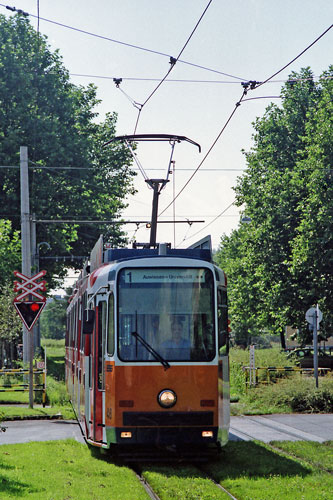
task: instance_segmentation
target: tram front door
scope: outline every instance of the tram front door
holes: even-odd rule
[[[91,410],[93,438],[94,441],[99,442],[103,442],[103,430],[105,426],[105,382],[104,367],[105,349],[106,333],[107,311],[107,303],[106,298],[101,297],[96,300],[96,314],[95,327],[93,336],[92,359],[92,389],[91,400],[92,406]]]

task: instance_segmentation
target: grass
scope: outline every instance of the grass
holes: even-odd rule
[[[35,404],[33,409],[28,407],[2,406],[0,410],[1,417],[3,421],[28,419],[31,418],[57,418],[67,420],[75,420],[75,416],[73,411],[71,407],[69,406],[41,407],[36,407]]]
[[[251,442],[231,442],[223,449],[220,461],[207,465],[207,472],[213,475],[214,479],[221,484],[240,500],[328,500],[332,499],[333,483],[333,476],[317,467],[312,461],[304,460],[313,453],[313,457],[319,448],[324,456],[332,451],[331,444],[325,445],[309,442],[305,453],[302,441],[292,443],[294,456],[283,454],[273,450],[267,445]]]
[[[226,500],[230,498],[207,478],[205,471],[240,500],[330,500],[333,487],[333,475],[322,470],[333,471],[333,441],[322,444],[311,442],[274,442],[275,450],[268,445],[252,442],[230,442],[223,450],[219,460],[202,465],[202,472],[192,465],[184,463],[172,464],[142,464],[142,474],[162,500]],[[91,449],[73,440],[68,440],[0,446],[0,500],[9,500],[15,498],[27,498],[31,500],[141,500],[149,498],[132,470],[124,466],[117,465],[104,455],[100,455],[98,449]]]
[[[0,500],[7,500],[15,498],[29,498],[29,500],[127,500],[145,500],[150,499],[132,470],[125,467],[121,467],[107,461],[99,459],[88,447],[71,440],[40,443],[33,442],[28,444],[6,445],[0,446]]]
[[[281,441],[277,441],[271,443],[271,444],[296,458],[305,460],[315,467],[325,470],[333,474],[333,441],[328,441],[323,444],[315,442],[300,441],[300,442]]]
[[[144,478],[148,481],[161,500],[218,500],[216,499],[227,500],[231,498],[220,489],[216,488],[216,486],[193,466],[183,464],[178,466],[172,466],[168,465],[160,466],[157,465],[144,467],[142,474]]]

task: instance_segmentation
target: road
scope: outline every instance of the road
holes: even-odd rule
[[[329,440],[333,440],[333,414],[274,414],[276,415],[254,416],[239,416],[231,417],[230,433],[229,440],[243,440],[247,441],[255,439],[260,441],[267,442],[274,440],[285,440],[294,441],[299,440],[323,442]],[[12,421],[3,423],[7,428],[6,432],[0,434],[0,443],[5,444],[24,443],[32,441],[43,441],[73,438],[80,442],[85,443],[79,427],[75,421],[48,420],[25,420],[23,421]]]

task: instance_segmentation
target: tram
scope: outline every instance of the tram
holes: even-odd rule
[[[228,439],[230,414],[228,346],[227,281],[225,273],[213,263],[211,249],[200,248],[174,249],[166,244],[158,244],[153,248],[128,248],[118,249],[106,248],[102,235],[93,249],[90,260],[81,272],[74,289],[67,312],[66,347],[66,385],[85,439],[89,444],[108,449],[122,445],[171,446],[179,448],[188,446],[225,445]]]

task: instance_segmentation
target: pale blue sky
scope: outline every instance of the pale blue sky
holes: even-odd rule
[[[211,68],[248,80],[263,80],[285,65],[329,27],[333,18],[333,4],[331,0],[236,0],[230,1],[214,0],[181,57],[183,60]],[[142,110],[137,133],[173,133],[186,136],[202,145],[202,155],[191,145],[184,143],[176,147],[176,194],[193,172],[180,170],[196,168],[214,140],[242,94],[242,88],[239,80],[203,70],[178,62],[168,78],[175,79],[218,80],[230,83],[185,83],[165,82]],[[77,1],[61,0],[40,0],[40,16],[51,20],[132,44],[177,56],[206,6],[209,0],[116,0]],[[270,100],[256,100],[242,104],[211,154],[176,202],[176,214],[178,218],[205,219],[205,224],[189,226],[177,224],[175,245],[185,247],[209,233],[213,234],[213,247],[217,247],[222,233],[228,233],[238,225],[238,211],[234,206],[207,228],[199,232],[234,200],[233,186],[240,171],[223,171],[219,169],[243,169],[245,165],[241,150],[251,147],[252,122],[262,114]],[[59,48],[69,73],[115,77],[162,78],[170,66],[168,58],[95,38],[45,22],[40,20],[40,31],[48,36],[52,48]],[[130,102],[115,86],[112,80],[71,76],[75,84],[96,83],[102,103],[98,110],[102,118],[105,112],[114,111],[119,113],[118,134],[133,134],[137,111]],[[274,80],[285,80],[290,72],[309,65],[317,76],[332,63],[333,28],[326,36]],[[151,193],[139,174],[136,183],[138,193],[129,199],[129,206],[125,213],[126,218],[149,219],[151,210]],[[165,144],[162,148],[145,146],[138,147],[138,154],[149,175],[160,178],[165,172],[147,171],[151,168],[166,167],[169,152]],[[158,82],[123,81],[121,88],[137,102],[143,103]],[[267,84],[248,96],[280,95],[281,82]],[[37,0],[14,0],[13,6],[37,15]],[[173,226],[164,224],[159,226],[158,241],[173,241]],[[161,210],[172,200],[173,186],[171,181],[160,196]],[[137,241],[148,241],[148,230],[142,229],[137,234]],[[9,11],[1,7],[1,14],[11,15]],[[172,219],[171,207],[164,215]],[[36,20],[31,18],[35,27]],[[218,169],[213,172],[206,169]]]

